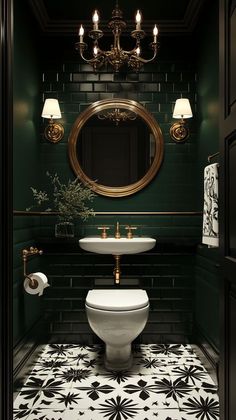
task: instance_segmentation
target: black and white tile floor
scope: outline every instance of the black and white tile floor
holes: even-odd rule
[[[113,372],[105,370],[103,363],[103,349],[100,345],[87,346],[77,345],[47,344],[43,349],[31,373],[18,393],[14,402],[14,419],[31,420],[147,420],[219,420],[219,402],[216,386],[190,345],[160,345],[156,344],[144,345],[137,345],[134,349],[134,362],[132,368],[128,371]]]

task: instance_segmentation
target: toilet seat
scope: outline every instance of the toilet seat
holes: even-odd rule
[[[89,291],[86,298],[86,305],[92,308],[97,309],[111,311],[128,311],[136,309],[140,309],[145,307],[149,305],[149,301],[148,296],[145,290],[139,289],[95,289]]]

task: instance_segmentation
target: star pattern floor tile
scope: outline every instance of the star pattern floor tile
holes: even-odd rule
[[[103,362],[104,347],[100,345],[88,346],[73,344],[46,344],[43,348],[29,375],[23,382],[22,388],[18,391],[14,404],[14,420],[98,420],[102,419],[111,420],[182,420],[219,420],[219,408],[218,389],[190,345],[171,344],[167,345],[162,344],[136,345],[133,349],[133,365],[128,371],[109,371],[105,369]]]

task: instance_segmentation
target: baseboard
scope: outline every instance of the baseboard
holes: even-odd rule
[[[31,356],[34,352],[38,345],[43,342],[47,342],[48,338],[47,334],[45,334],[45,320],[42,316],[31,328],[19,341],[15,346],[13,350],[13,381],[16,382],[19,374],[27,363]]]
[[[208,360],[215,371],[218,378],[219,364],[219,351],[216,347],[205,335],[200,329],[197,325],[195,325],[194,330],[194,343],[197,344]]]

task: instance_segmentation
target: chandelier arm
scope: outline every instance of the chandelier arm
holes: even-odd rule
[[[135,55],[131,56],[130,58],[143,63],[144,64],[148,63],[152,61],[156,58],[157,54],[157,50],[153,53],[155,54],[151,57],[153,58],[147,59],[145,59],[139,56]]]
[[[104,56],[105,56],[107,51],[102,50],[97,43],[97,48],[98,52],[97,56],[103,55]]]
[[[100,61],[101,58],[103,62],[104,60],[104,56],[103,51],[99,49],[102,53],[103,54],[98,54],[98,56],[96,57],[94,57],[90,59],[86,59],[83,54],[83,51],[80,50],[80,53],[81,57],[86,63],[91,64],[100,63],[101,59]]]
[[[136,44],[134,48],[133,49],[129,51],[125,50],[123,50],[124,54],[126,54],[130,56],[136,53],[136,50],[138,45]]]

